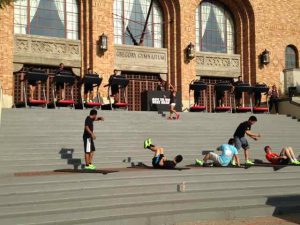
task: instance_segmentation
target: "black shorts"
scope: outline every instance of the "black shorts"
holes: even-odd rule
[[[278,162],[279,165],[285,165],[289,164],[290,160],[288,158],[286,159],[280,159]]]
[[[56,85],[56,90],[59,90],[64,88],[64,83],[57,82]]]
[[[93,85],[85,84],[84,87],[84,94],[88,94],[86,93],[91,92],[93,91]]]
[[[152,162],[153,167],[156,168],[161,168],[163,167],[159,165],[159,163],[164,156],[165,155],[161,154],[155,157],[153,157]]]
[[[84,137],[83,136],[84,148],[84,152],[87,153],[94,152],[96,150],[95,147],[94,142],[92,138]]]
[[[34,87],[38,85],[38,82],[36,81],[28,80],[28,84],[31,86],[35,86]]]

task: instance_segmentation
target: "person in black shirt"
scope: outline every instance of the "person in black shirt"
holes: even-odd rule
[[[242,105],[241,101],[242,97],[242,92],[238,91],[235,89],[234,88],[234,93],[236,104],[237,107],[241,107]],[[243,83],[242,78],[242,76],[239,76],[238,79],[238,81],[234,82],[233,86],[236,87],[242,84]]]
[[[251,132],[251,126],[255,124],[257,122],[257,118],[255,116],[251,116],[248,120],[240,124],[239,125],[236,130],[233,136],[234,136],[235,142],[235,146],[239,151],[241,147],[242,148],[244,149],[245,159],[245,163],[250,165],[254,164],[253,162],[249,160],[249,149],[250,147],[248,142],[244,135],[246,135],[255,140],[258,140],[261,136],[260,134],[256,134]]]
[[[61,100],[64,100],[65,98],[65,92],[64,83],[62,82],[56,82],[56,99],[57,99],[61,91]],[[60,62],[59,67],[56,71],[56,75],[58,75],[62,72],[64,71],[64,65],[65,64],[61,63]]]
[[[144,141],[144,148],[147,149],[152,150],[150,151],[154,152],[154,156],[152,160],[152,164],[154,168],[161,169],[174,169],[178,163],[180,163],[183,159],[182,155],[178,155],[172,160],[167,160],[167,159],[164,154],[164,149],[160,147],[156,147],[156,146],[152,144],[152,140],[149,138]]]
[[[84,83],[84,101],[87,102],[93,102],[94,97],[93,90],[94,92],[94,88],[93,84],[88,83]],[[97,73],[93,73],[92,69],[90,68],[88,68],[86,76],[87,75],[92,76],[96,76],[97,78]]]
[[[85,160],[86,166],[85,164],[85,169],[96,169],[96,167],[92,164],[94,152],[96,150],[95,148],[94,141],[96,138],[95,133],[94,135],[93,122],[96,121],[102,121],[105,119],[102,117],[97,117],[97,112],[94,108],[90,111],[90,115],[86,117],[85,121],[83,137],[84,147],[85,156]]]

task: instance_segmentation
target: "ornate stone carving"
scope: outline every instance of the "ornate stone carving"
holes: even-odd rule
[[[207,76],[228,77],[236,77],[240,75],[241,74],[240,63],[240,55],[234,55],[215,53],[211,53],[197,52],[196,55],[196,67],[197,75],[202,76]]]
[[[77,68],[81,67],[81,60],[80,41],[57,38],[36,36],[26,35],[15,35],[14,48],[14,63],[33,64],[38,64],[57,65],[62,61],[66,66],[77,67]]]
[[[159,48],[151,48],[147,47],[135,46],[115,45],[115,69],[127,71],[135,71],[146,72],[159,73],[163,74],[168,72],[168,64],[167,49]]]

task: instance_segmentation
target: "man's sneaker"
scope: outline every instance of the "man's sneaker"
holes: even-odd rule
[[[91,166],[89,166],[91,170],[96,170],[96,166],[92,164],[89,165]]]
[[[92,168],[90,166],[92,165],[86,165],[84,168],[84,169],[89,170]]]
[[[153,141],[149,138],[145,140],[144,143],[144,148],[146,149],[151,146],[152,142]]]
[[[236,166],[236,164],[235,160],[232,160],[231,163],[232,166]]]
[[[247,165],[254,165],[254,163],[250,160],[248,160],[244,163]]]
[[[297,160],[295,160],[291,162],[291,164],[296,165],[300,165],[300,162]]]
[[[203,166],[203,161],[198,159],[195,160],[195,165]]]

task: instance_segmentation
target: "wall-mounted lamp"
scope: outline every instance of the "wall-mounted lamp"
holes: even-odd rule
[[[186,53],[186,55],[187,59],[191,60],[191,59],[195,58],[195,45],[191,43],[187,46]]]
[[[99,47],[100,51],[106,51],[108,48],[108,37],[103,33],[99,38]]]
[[[261,54],[261,64],[266,65],[270,63],[270,53],[266,48]]]

